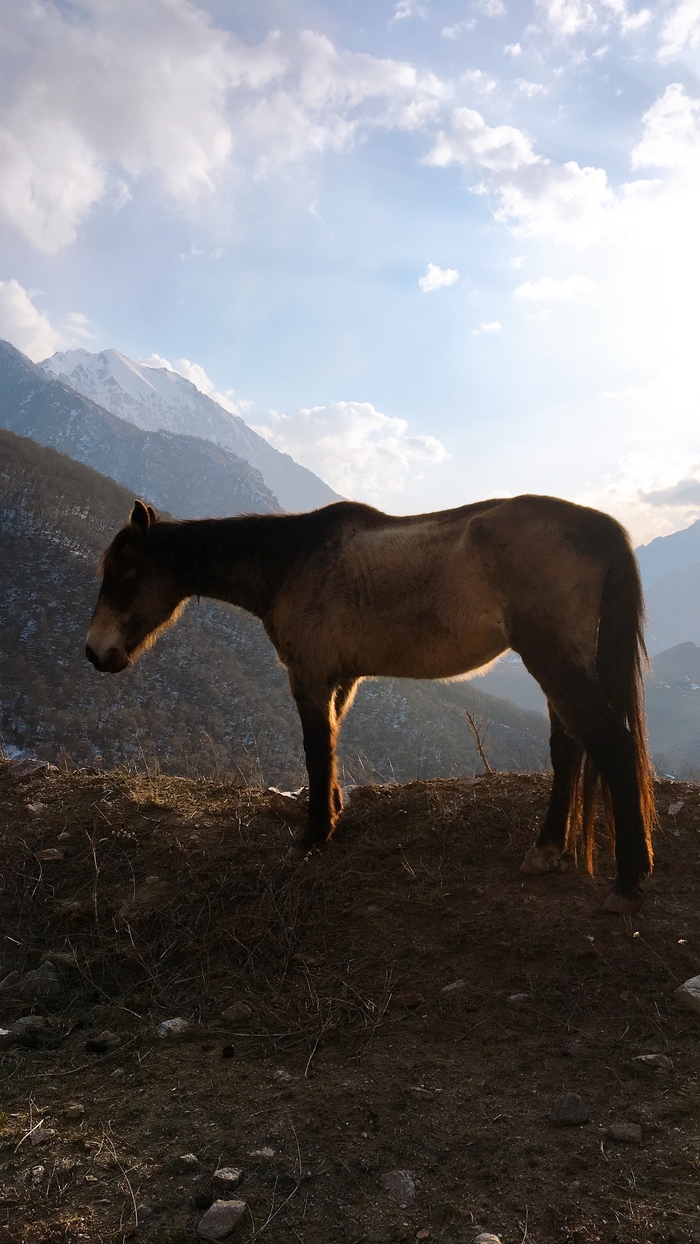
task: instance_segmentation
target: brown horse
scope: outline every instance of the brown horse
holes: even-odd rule
[[[298,857],[331,837],[342,805],[335,767],[335,737],[361,677],[382,675],[445,680],[478,669],[512,647],[547,695],[551,722],[551,754],[554,776],[549,807],[537,841],[521,865],[524,872],[543,873],[557,868],[564,846],[582,839],[589,872],[594,860],[595,791],[599,781],[618,872],[606,909],[624,913],[640,902],[640,882],[652,868],[653,791],[643,718],[643,600],[635,558],[623,527],[600,512],[548,497],[522,496],[507,500],[488,500],[450,511],[394,518],[362,504],[341,502],[307,514],[247,516],[213,520],[158,521],[153,509],[136,500],[129,524],[118,533],[101,561],[102,585],[88,634],[86,654],[97,670],[115,673],[127,668],[179,615],[190,596],[206,596],[240,606],[260,618],[287,672],[301,719],[309,781],[309,823],[294,851]]]

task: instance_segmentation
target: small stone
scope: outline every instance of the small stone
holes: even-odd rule
[[[45,961],[40,967],[25,974],[17,986],[16,991],[19,996],[29,1002],[55,998],[59,995],[61,986],[54,965]]]
[[[238,1001],[233,1004],[222,1011],[221,1017],[226,1023],[237,1024],[250,1019],[253,1013],[251,1007],[245,1003]]]
[[[31,1132],[28,1139],[30,1144],[35,1147],[46,1142],[54,1137],[56,1133],[54,1129],[45,1127],[43,1124]]]
[[[48,810],[45,804],[37,800],[27,803],[27,809],[32,816],[39,816]]]
[[[119,1079],[123,1077],[125,1073],[125,1068],[118,1067],[113,1070],[110,1074],[110,1078]]]
[[[199,1168],[199,1160],[192,1152],[180,1155],[176,1159],[176,1164],[181,1171],[186,1172],[190,1172]]]
[[[521,1009],[527,1006],[531,1000],[530,996],[526,993],[517,993],[507,997],[506,1001],[511,1006],[517,1009]]]
[[[483,1232],[475,1237],[474,1244],[501,1244],[500,1237],[494,1234],[486,1232]]]
[[[275,1070],[273,1078],[279,1082],[285,1084],[287,1084],[291,1082],[293,1078],[291,1074],[284,1069],[280,1069],[276,1071]]]
[[[57,860],[59,861],[64,859],[64,853],[62,849],[58,848],[47,848],[36,852],[36,859],[42,862],[47,861]]]
[[[274,1159],[276,1152],[272,1147],[265,1146],[260,1148],[252,1150],[247,1153],[249,1157],[268,1161]]]
[[[68,1104],[63,1111],[63,1115],[67,1120],[72,1121],[81,1120],[85,1114],[85,1109],[82,1103],[73,1102]]]
[[[579,1094],[569,1092],[564,1094],[553,1102],[550,1111],[550,1121],[557,1126],[567,1126],[582,1125],[590,1122],[590,1115],[588,1109]]]
[[[466,987],[468,983],[466,979],[458,979],[442,988],[441,993],[449,993],[460,990]]]
[[[420,1241],[427,1240],[430,1236],[431,1232],[429,1228],[423,1228],[417,1232],[415,1238]]]
[[[137,1219],[140,1224],[153,1214],[153,1209],[147,1205],[137,1205]]]
[[[669,1056],[657,1053],[636,1056],[633,1061],[656,1068],[660,1072],[673,1070],[673,1061]]]
[[[182,1036],[191,1031],[192,1026],[189,1021],[181,1017],[177,1017],[164,1021],[157,1026],[155,1031],[157,1036],[162,1039],[170,1039]]]
[[[86,1042],[85,1049],[87,1053],[104,1054],[118,1047],[121,1043],[121,1038],[115,1033],[109,1030],[104,1030],[95,1037]]]
[[[199,1222],[197,1232],[202,1239],[215,1241],[226,1240],[232,1233],[235,1227],[244,1215],[247,1207],[245,1201],[235,1200],[216,1200]]]
[[[21,1037],[30,1032],[41,1030],[46,1027],[46,1019],[37,1015],[30,1015],[19,1018],[10,1025],[10,1031],[15,1035]]]
[[[614,1123],[608,1129],[608,1135],[612,1140],[622,1143],[641,1145],[643,1136],[641,1126],[633,1123]]]
[[[415,1177],[413,1171],[401,1170],[395,1170],[382,1175],[380,1181],[382,1189],[402,1208],[406,1208],[414,1202],[416,1195]]]
[[[684,806],[684,801],[676,801],[669,804],[668,811],[669,815],[673,816],[677,816]]]
[[[153,885],[159,883],[160,879],[158,875],[150,875],[145,878],[145,884],[149,885]]]
[[[239,1183],[242,1176],[242,1169],[234,1167],[222,1167],[215,1170],[213,1177],[214,1183],[224,1190],[233,1188]]]
[[[63,831],[58,837],[57,842],[65,842],[71,839],[71,835],[68,831]]]
[[[700,1014],[700,976],[695,976],[687,980],[679,987],[674,992],[674,996],[681,1006]]]
[[[34,1186],[38,1185],[43,1179],[45,1172],[45,1166],[41,1165],[37,1165],[31,1168],[31,1181]]]

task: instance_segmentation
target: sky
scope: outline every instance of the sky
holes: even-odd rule
[[[533,491],[558,495],[608,510],[627,524],[638,543],[685,526],[700,516],[700,0],[675,0],[644,6],[622,0],[128,0],[0,0],[0,333],[37,361],[62,348],[117,349],[130,357],[176,368],[344,494],[399,514],[443,508],[486,497]]]

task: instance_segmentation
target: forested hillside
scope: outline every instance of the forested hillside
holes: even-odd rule
[[[101,552],[127,517],[134,498],[130,492],[85,466],[31,440],[0,431],[0,589],[5,604],[0,623],[0,728],[4,745],[55,760],[63,754],[73,762],[110,767],[126,762],[140,768],[157,764],[165,771],[183,774],[229,772],[269,784],[301,784],[304,778],[300,728],[284,672],[259,622],[242,611],[207,601],[191,602],[179,623],[132,669],[117,677],[97,675],[84,658],[85,633],[99,587],[94,572]],[[382,680],[363,684],[343,730],[341,756],[346,780],[405,780],[478,772],[483,769],[463,710],[474,710],[485,734],[487,755],[494,767],[528,771],[548,766],[546,719],[488,695],[473,692],[468,683],[442,684]]]

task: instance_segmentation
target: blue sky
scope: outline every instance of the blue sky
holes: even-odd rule
[[[97,0],[51,3],[0,3],[3,69],[0,99],[0,332],[37,360],[63,347],[118,348],[130,357],[168,361],[342,491],[399,513],[438,508],[493,494],[546,491],[599,506],[623,518],[639,541],[686,525],[700,515],[699,279],[700,275],[700,0],[677,0],[645,6],[620,0],[474,0],[188,3],[183,0]]]

